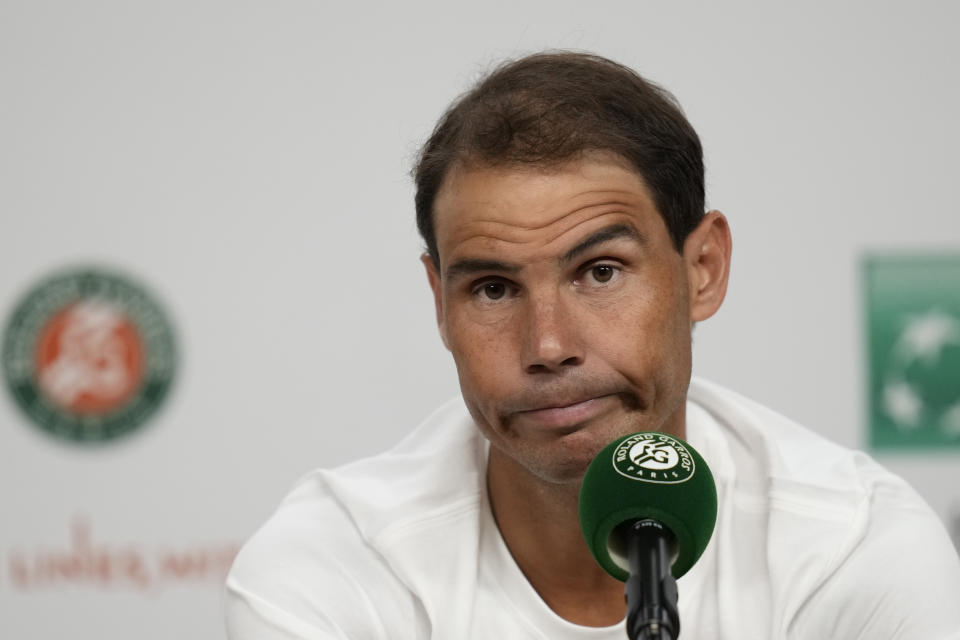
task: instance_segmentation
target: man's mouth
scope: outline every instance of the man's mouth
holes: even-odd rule
[[[515,412],[514,417],[543,428],[560,428],[573,426],[584,422],[596,416],[605,410],[611,400],[617,400],[614,396],[606,395],[573,401],[568,404],[564,402],[548,403],[536,408]]]

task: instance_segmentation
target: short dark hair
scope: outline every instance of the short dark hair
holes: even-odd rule
[[[679,252],[684,240],[704,216],[704,171],[701,142],[673,96],[664,89],[648,81],[629,68],[602,57],[585,53],[561,51],[539,53],[501,64],[449,107],[422,148],[412,174],[416,183],[415,205],[418,229],[435,264],[440,267],[434,224],[434,202],[444,180],[455,163],[480,166],[549,165],[562,163],[590,151],[610,151],[626,159],[644,180]]]

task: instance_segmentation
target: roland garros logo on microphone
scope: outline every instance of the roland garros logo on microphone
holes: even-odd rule
[[[613,466],[618,473],[629,478],[640,481],[663,484],[677,484],[689,480],[695,473],[695,463],[687,447],[680,441],[666,434],[651,432],[635,434],[624,439],[615,449],[613,455]]]
[[[139,428],[152,415],[167,395],[175,370],[176,359],[172,331],[160,307],[145,290],[127,278],[99,269],[78,269],[62,272],[37,284],[14,310],[4,334],[2,360],[7,384],[17,404],[35,425],[51,434],[68,440],[87,442],[110,440]]]

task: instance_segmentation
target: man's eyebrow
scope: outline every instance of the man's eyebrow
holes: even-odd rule
[[[595,246],[615,239],[624,238],[630,239],[641,245],[646,244],[646,239],[636,228],[629,224],[619,223],[601,229],[584,239],[568,251],[561,259],[561,263],[566,264],[574,260],[581,254]]]
[[[466,258],[457,261],[448,266],[445,272],[445,277],[449,279],[457,278],[466,275],[483,272],[495,272],[516,273],[521,269],[518,265],[510,264],[495,260]]]

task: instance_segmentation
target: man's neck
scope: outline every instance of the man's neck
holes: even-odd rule
[[[552,484],[535,477],[507,456],[491,446],[487,478],[492,510],[502,536],[515,561],[529,582],[549,607],[561,617],[573,623],[589,626],[610,626],[622,620],[625,614],[624,585],[604,572],[593,559],[580,531],[578,512],[579,483]]]

